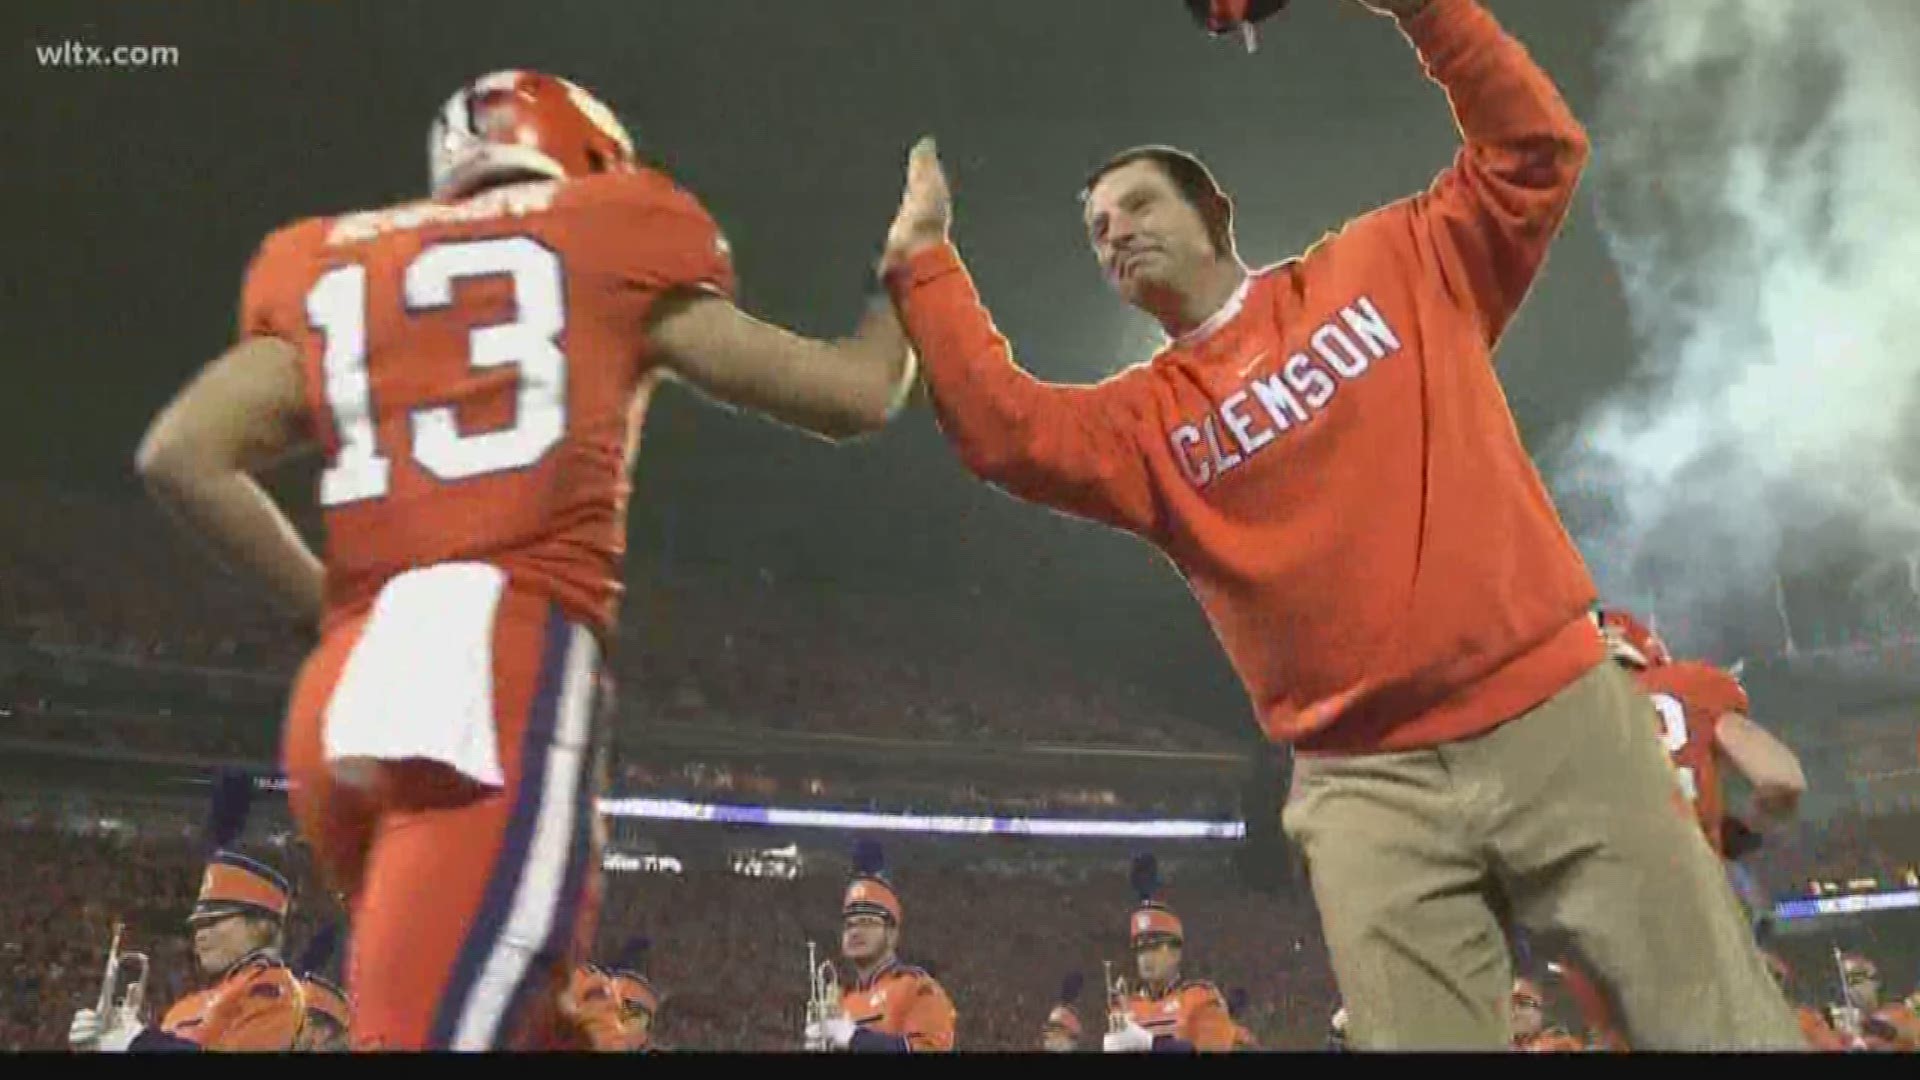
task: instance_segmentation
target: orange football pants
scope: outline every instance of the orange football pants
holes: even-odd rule
[[[576,1045],[558,1007],[574,962],[590,948],[601,893],[596,799],[604,776],[597,721],[603,683],[596,638],[544,598],[507,588],[499,601],[491,640],[494,712],[504,787],[485,787],[434,761],[385,762],[350,786],[328,768],[322,746],[328,701],[365,626],[365,614],[331,628],[303,667],[291,700],[283,750],[291,807],[324,875],[347,900],[351,921],[346,984],[356,1007],[350,1037],[354,1050],[541,1049]]]

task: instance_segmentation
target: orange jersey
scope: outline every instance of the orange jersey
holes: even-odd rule
[[[303,992],[293,973],[280,959],[258,952],[235,965],[212,987],[187,995],[168,1010],[159,1027],[163,1032],[189,1041],[208,1051],[291,1051],[305,1023],[306,1012]]]
[[[160,1029],[168,1033],[188,1037],[204,1027],[207,1008],[214,997],[217,988],[205,988],[187,993],[167,1010],[162,1019]]]
[[[1725,813],[1716,733],[1721,719],[1729,713],[1745,714],[1750,707],[1745,691],[1731,674],[1710,665],[1687,660],[1636,672],[1636,680],[1653,701],[1661,727],[1661,738],[1673,764],[1680,793],[1692,808],[1712,848],[1723,853],[1722,822]]]
[[[241,333],[282,337],[300,349],[313,430],[330,457],[318,489],[326,526],[327,601],[331,620],[367,604],[391,576],[424,566],[456,561],[492,562],[514,582],[553,599],[577,619],[605,628],[612,623],[621,586],[630,463],[655,376],[643,329],[652,306],[667,292],[691,288],[730,294],[735,281],[724,241],[699,202],[657,173],[646,171],[507,185],[452,203],[425,202],[296,223],[267,237],[249,271],[242,298]]]
[[[1127,1000],[1127,1012],[1133,1021],[1157,1037],[1170,1036],[1190,1044],[1199,1052],[1222,1052],[1234,1049],[1236,1027],[1222,995],[1212,984],[1203,980],[1182,980],[1161,995],[1152,995],[1143,990],[1134,992]]]
[[[893,963],[842,992],[842,1005],[846,1017],[862,1028],[905,1039],[910,1052],[953,1051],[957,1012],[944,990],[932,976],[920,968]]]
[[[1266,735],[1313,751],[1397,750],[1439,744],[1486,731],[1546,700],[1603,661],[1602,641],[1586,615],[1596,589],[1520,439],[1491,358],[1528,291],[1571,204],[1588,152],[1585,134],[1546,76],[1475,0],[1438,0],[1403,24],[1433,79],[1445,87],[1467,147],[1427,192],[1362,217],[1295,260],[1255,273],[1216,315],[1145,362],[1092,387],[1044,383],[1017,367],[951,244],[925,249],[888,275],[943,429],[970,471],[1020,497],[1120,527],[1157,545],[1184,575],[1251,698]]]
[[[1233,1031],[1233,1044],[1232,1049],[1236,1051],[1252,1051],[1260,1049],[1256,1038],[1248,1028],[1236,1022]]]

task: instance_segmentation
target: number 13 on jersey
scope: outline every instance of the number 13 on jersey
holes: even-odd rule
[[[450,306],[455,283],[461,279],[500,275],[510,277],[517,311],[513,321],[473,328],[468,334],[468,363],[475,369],[514,368],[518,378],[514,421],[506,427],[475,434],[461,433],[451,404],[415,409],[408,416],[411,458],[435,478],[449,483],[532,466],[563,439],[566,426],[566,357],[556,341],[565,327],[564,278],[559,258],[551,249],[525,236],[434,244],[424,249],[407,265],[402,278],[406,312],[420,315]],[[323,275],[306,295],[308,321],[324,335],[324,392],[339,438],[339,448],[321,477],[320,502],[325,508],[380,498],[390,491],[391,461],[379,444],[368,359],[367,271],[363,265],[340,266]]]

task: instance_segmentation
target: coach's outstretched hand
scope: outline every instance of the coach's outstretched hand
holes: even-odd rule
[[[952,216],[951,193],[932,137],[923,137],[912,148],[909,159],[905,187],[900,207],[888,233],[881,268],[884,273],[896,267],[920,251],[947,242]]]

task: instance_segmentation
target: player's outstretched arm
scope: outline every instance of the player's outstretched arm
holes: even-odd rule
[[[1764,728],[1741,713],[1729,712],[1721,717],[1715,730],[1716,746],[1753,787],[1753,819],[1748,822],[1757,827],[1791,818],[1807,788],[1803,767],[1794,751]]]
[[[155,500],[192,533],[212,545],[222,559],[268,585],[273,595],[299,618],[317,622],[321,608],[324,575],[321,563],[252,475],[312,446],[307,430],[298,353],[292,345],[276,337],[251,337],[238,343],[201,371],[160,413],[147,430],[136,454],[136,467]]]
[[[813,340],[752,317],[721,296],[691,290],[663,300],[652,313],[648,335],[669,371],[719,400],[759,412],[833,440],[848,439],[883,428],[904,404],[913,383],[914,358],[898,318],[883,297],[872,301],[852,335],[830,342]]]
[[[1144,407],[1136,388],[1119,377],[1091,387],[1044,383],[1017,366],[1008,343],[995,327],[949,237],[952,198],[932,139],[922,139],[912,150],[902,202],[887,239],[881,270],[921,362],[923,376],[942,429],[971,473],[1020,497],[1143,534],[1155,526],[1157,507],[1145,458],[1136,437]]]
[[[1440,274],[1450,299],[1475,317],[1489,345],[1496,342],[1531,287],[1564,220],[1591,152],[1587,135],[1545,72],[1476,0],[1358,0],[1369,9],[1398,16],[1399,25],[1415,45],[1429,76],[1444,88],[1465,143],[1452,166],[1443,172],[1426,195],[1411,202],[1415,243]]]

